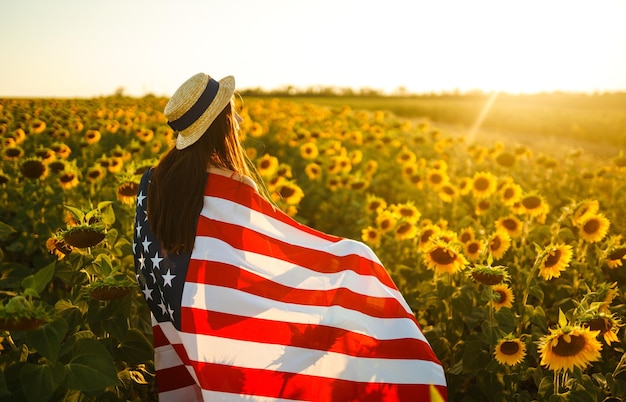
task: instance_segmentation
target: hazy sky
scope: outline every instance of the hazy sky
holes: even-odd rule
[[[260,87],[270,89],[288,85],[303,87],[317,85],[390,90],[403,86],[413,92],[420,92],[482,89],[514,92],[626,90],[626,0],[530,0],[522,1],[488,0],[101,0],[0,0],[0,97],[22,96],[33,97],[87,97],[112,94],[122,86],[128,95],[170,95],[188,77],[198,72],[205,72],[218,79],[226,75],[235,75],[239,88]]]

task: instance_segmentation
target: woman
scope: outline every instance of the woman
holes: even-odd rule
[[[134,248],[137,279],[152,313],[157,379],[160,400],[185,401],[225,400],[314,400],[318,401],[377,400],[442,400],[447,396],[444,372],[409,307],[372,251],[362,243],[322,233],[292,220],[260,194],[237,136],[240,118],[233,109],[234,78],[230,76],[217,81],[200,72],[183,83],[168,102],[164,112],[170,126],[177,132],[176,144],[141,180],[137,201]]]

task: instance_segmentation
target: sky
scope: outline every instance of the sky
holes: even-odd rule
[[[110,95],[121,89],[129,96],[170,96],[182,82],[196,73],[204,72],[217,79],[234,74],[239,89],[253,88],[274,89],[287,87],[306,88],[316,86],[350,88],[369,88],[391,93],[401,87],[414,93],[484,90],[529,93],[549,91],[588,92],[626,91],[626,0],[425,0],[22,0],[0,0],[0,97],[93,97]]]

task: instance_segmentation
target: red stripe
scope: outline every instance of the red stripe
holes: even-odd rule
[[[251,229],[229,223],[217,221],[200,216],[197,227],[197,236],[212,237],[225,240],[234,248],[280,259],[322,273],[335,273],[350,269],[360,275],[374,276],[386,286],[396,290],[395,285],[383,266],[375,262],[354,254],[343,256],[338,256],[319,250],[302,247],[284,242],[259,233]]]
[[[356,382],[345,380],[259,369],[244,368],[218,364],[194,362],[194,366],[198,375],[200,384],[203,389],[237,394],[314,401],[386,401],[391,402],[402,401],[430,401],[430,384],[395,384]],[[446,392],[445,387],[436,386],[445,399]],[[415,373],[418,378],[420,373]]]
[[[297,347],[340,353],[352,356],[391,359],[409,359],[424,360],[439,363],[436,357],[428,345],[421,340],[409,338],[386,340],[377,340],[369,336],[330,326],[282,322],[190,308],[182,308],[181,313],[181,324],[183,332],[193,333],[260,343],[286,345]]]
[[[329,289],[320,288],[311,290],[295,288],[277,283],[235,266],[220,262],[192,260],[189,265],[186,282],[192,282],[235,289],[264,298],[286,303],[326,307],[339,306],[366,314],[373,317],[386,318],[405,318],[414,319],[413,315],[408,313],[395,298],[388,298],[374,297],[362,295],[345,288]]]
[[[157,368],[156,375],[156,379],[159,392],[165,392],[193,385],[197,385],[194,378],[190,374],[188,369],[185,366],[181,365],[162,369]]]
[[[324,239],[334,242],[341,240],[341,238],[321,232],[306,226],[299,223],[279,209],[274,207],[251,187],[236,180],[217,174],[210,175],[203,195],[225,199],[258,211],[270,217],[278,220],[299,230]]]
[[[168,345],[171,343],[170,342],[158,324],[154,324],[152,328],[153,328],[153,339],[154,337],[153,346],[156,348],[162,346]]]

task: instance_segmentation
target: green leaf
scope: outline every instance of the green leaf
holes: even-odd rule
[[[32,289],[38,294],[42,292],[51,280],[54,274],[55,264],[56,266],[56,260],[47,266],[41,269],[36,273],[25,278],[22,282],[22,286],[26,289]]]
[[[56,364],[51,366],[47,365],[39,365],[30,363],[26,363],[20,371],[20,381],[24,395],[29,402],[40,402],[49,400],[53,393],[61,384],[65,377],[65,372],[62,364]]]
[[[99,254],[96,258],[94,262],[99,265],[100,269],[100,272],[102,276],[106,276],[110,275],[113,270],[112,264],[111,260],[109,256],[105,254]]]
[[[568,323],[565,315],[561,309],[559,309],[559,319],[558,321],[559,327],[563,328],[566,327]]]
[[[139,364],[154,359],[154,353],[152,345],[149,339],[137,329],[132,328],[128,330],[124,338],[121,342],[117,349],[116,357],[120,360],[132,364]]]
[[[11,226],[5,223],[0,221],[0,239],[5,239],[10,235],[17,232],[18,231]]]
[[[112,201],[103,201],[98,204],[98,208],[101,212],[101,217],[102,221],[105,225],[110,226],[114,224],[116,219],[114,211],[112,207]]]
[[[78,222],[82,223],[84,222],[85,214],[79,209],[68,205],[64,205],[64,207],[70,211],[74,216],[77,220]]]
[[[57,320],[44,325],[33,331],[28,332],[26,335],[27,342],[32,346],[43,356],[47,359],[53,362],[56,362],[61,345],[62,342],[68,330],[68,325],[64,319],[55,319]]]
[[[76,340],[71,361],[64,367],[67,374],[67,387],[70,389],[75,389],[88,392],[100,391],[109,386],[115,386],[119,384],[116,368],[112,358],[104,346],[94,339],[84,338]]]
[[[484,351],[484,346],[481,342],[477,341],[472,341],[466,344],[465,349],[463,353],[463,366],[464,372],[474,372],[485,367],[489,362],[491,358],[488,353]]]

